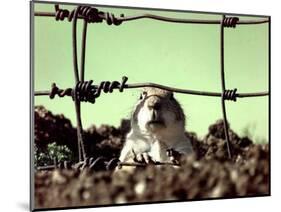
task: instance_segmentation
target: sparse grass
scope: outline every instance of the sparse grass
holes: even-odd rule
[[[35,167],[40,166],[50,165],[54,163],[54,159],[55,160],[58,162],[66,161],[70,161],[73,160],[73,156],[74,157],[72,152],[67,146],[63,145],[58,145],[54,142],[50,144],[48,144],[46,152],[39,152],[37,148],[35,146]]]

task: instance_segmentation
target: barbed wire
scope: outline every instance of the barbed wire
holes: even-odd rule
[[[162,89],[173,92],[177,93],[195,95],[204,96],[217,97],[221,97],[223,93],[219,92],[214,92],[204,91],[192,90],[176,88],[159,84],[155,83],[151,83],[150,82],[146,83],[140,83],[124,84],[123,88],[124,90],[129,89],[148,87],[152,87]],[[72,97],[72,88],[60,89],[54,82],[50,90],[40,91],[35,91],[34,94],[36,96],[49,96],[52,100],[56,95],[60,97],[68,96]],[[269,92],[264,91],[262,92],[240,93],[236,93],[238,89],[234,89],[232,90],[225,90],[224,95],[226,100],[232,100],[236,101],[236,98],[255,97],[268,96]],[[106,82],[108,82],[112,84],[117,83],[121,84],[122,82],[115,81],[111,82],[107,81],[103,81],[98,85],[91,85],[91,92],[94,92],[99,89],[100,91],[104,91],[102,84]],[[107,89],[104,93],[108,93]],[[116,89],[120,89],[118,88],[113,88]]]
[[[57,95],[60,97],[71,96],[75,102],[75,106],[77,122],[78,152],[80,162],[85,161],[87,157],[83,140],[83,130],[81,118],[81,113],[80,102],[83,101],[94,103],[96,98],[100,96],[101,92],[110,93],[115,89],[119,89],[120,93],[125,89],[147,87],[154,87],[179,93],[195,95],[220,97],[221,101],[225,135],[227,146],[227,150],[229,158],[232,157],[229,137],[227,117],[225,104],[225,100],[229,100],[236,101],[236,98],[251,97],[265,96],[269,95],[269,92],[241,93],[237,93],[237,88],[231,89],[233,90],[226,89],[224,71],[224,28],[234,28],[238,25],[242,24],[256,24],[269,23],[269,19],[251,20],[241,20],[237,17],[227,17],[223,14],[220,20],[185,19],[167,17],[150,14],[146,14],[126,17],[122,14],[118,17],[111,13],[100,11],[96,8],[89,6],[79,6],[71,11],[59,8],[59,5],[55,5],[55,12],[35,12],[34,16],[54,17],[58,21],[62,21],[66,19],[70,22],[72,21],[72,36],[73,58],[74,75],[76,84],[75,84],[74,88],[59,89],[54,82],[50,91],[35,91],[33,95],[37,96],[48,95],[52,100]],[[126,21],[138,20],[146,18],[162,21],[177,23],[202,24],[220,24],[220,46],[221,82],[222,92],[215,92],[199,91],[175,88],[154,83],[144,83],[126,84],[128,77],[122,77],[122,82],[114,81],[103,81],[98,85],[92,85],[93,81],[84,81],[86,44],[87,26],[88,23],[101,23],[105,20],[108,25],[119,25]],[[77,52],[77,19],[83,19],[84,21],[82,36],[80,72],[80,77],[79,74]],[[129,164],[133,166],[137,164]]]
[[[93,7],[90,7],[95,9],[90,12],[93,14],[93,13],[96,15],[92,15],[93,19],[93,23],[96,22],[102,22],[104,19],[110,26],[111,24],[118,25],[119,25],[124,22],[142,19],[150,19],[167,22],[176,23],[199,24],[221,24],[221,20],[213,20],[195,19],[191,19],[175,18],[162,16],[151,14],[144,14],[124,17],[124,14],[121,14],[120,17],[116,17],[114,14],[106,12],[99,11],[99,10]],[[72,12],[76,9],[70,11],[66,9],[60,9],[58,4],[55,7],[56,12],[35,12],[34,14],[35,16],[48,17],[56,17],[56,20],[63,20],[67,18],[68,21],[72,21],[74,12]],[[264,23],[268,23],[269,21],[270,20],[263,18],[265,19],[255,20],[237,20],[236,24],[241,25],[259,24]],[[83,16],[83,14],[77,16],[78,19],[85,19],[85,12]],[[225,22],[225,26],[228,25],[229,20]],[[88,7],[90,6],[86,6],[84,7]]]

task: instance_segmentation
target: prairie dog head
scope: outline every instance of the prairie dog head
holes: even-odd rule
[[[137,104],[133,113],[132,120],[132,128],[138,129],[142,132],[155,133],[161,133],[159,134],[167,133],[179,130],[183,130],[185,125],[185,118],[184,113],[180,105],[174,97],[172,92],[164,90],[157,88],[151,88],[145,87],[140,96]]]

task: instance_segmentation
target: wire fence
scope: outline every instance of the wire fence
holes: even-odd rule
[[[86,151],[83,136],[83,130],[81,118],[81,111],[80,102],[86,102],[95,103],[96,98],[100,96],[102,92],[107,93],[111,93],[117,89],[121,92],[125,89],[131,89],[145,87],[153,87],[163,89],[177,93],[206,96],[219,97],[221,98],[222,113],[224,125],[224,129],[227,147],[228,157],[232,157],[227,118],[225,102],[227,100],[235,101],[239,98],[251,97],[268,96],[270,92],[237,93],[237,89],[226,89],[224,70],[224,28],[234,28],[238,25],[253,24],[258,24],[269,23],[269,19],[251,20],[241,20],[237,17],[227,17],[223,14],[220,20],[181,19],[168,17],[158,16],[151,14],[145,14],[134,16],[130,16],[126,17],[122,14],[118,17],[111,13],[100,11],[96,8],[89,6],[83,6],[81,5],[70,11],[66,9],[61,9],[59,5],[55,5],[55,12],[34,12],[34,16],[55,17],[55,21],[62,21],[66,19],[70,22],[72,22],[72,38],[73,60],[73,67],[75,80],[75,84],[73,88],[60,89],[55,83],[52,84],[50,90],[40,91],[35,91],[33,95],[38,96],[46,95],[53,99],[56,95],[60,97],[71,96],[75,104],[77,124],[78,151],[79,159],[79,163],[87,164],[89,159]],[[97,85],[93,85],[93,80],[85,81],[85,56],[87,32],[87,27],[89,23],[101,23],[104,21],[109,25],[113,25],[117,26],[125,22],[146,18],[161,21],[176,23],[195,24],[220,24],[220,58],[221,80],[221,92],[196,91],[196,90],[181,89],[153,83],[141,83],[127,84],[128,79],[125,75],[120,82],[116,81],[104,81]],[[80,69],[78,68],[77,47],[77,20],[82,18],[83,24],[81,50]],[[137,164],[129,164],[125,163],[122,165],[127,165],[140,166]],[[160,163],[158,165],[168,164],[166,163]],[[50,167],[56,167],[55,165]]]

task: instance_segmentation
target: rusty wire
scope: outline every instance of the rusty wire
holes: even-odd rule
[[[226,15],[222,15],[222,17],[220,29],[220,56],[221,70],[221,80],[222,92],[221,99],[222,109],[224,124],[224,128],[226,141],[228,154],[229,158],[231,158],[231,152],[229,136],[228,125],[227,117],[226,113],[225,100],[226,95],[225,83],[224,64],[224,31],[225,23],[227,23],[225,16]],[[235,27],[236,26],[229,22],[229,26]],[[229,93],[235,93],[235,89],[233,92],[226,92]],[[228,19],[230,20],[234,20],[234,18],[232,19]],[[233,96],[235,96],[234,94]]]
[[[77,123],[77,131],[78,143],[79,159],[80,163],[86,166],[88,158],[87,157],[83,140],[83,130],[81,118],[81,107],[80,102],[83,101],[94,103],[96,98],[100,96],[101,92],[113,92],[114,89],[119,89],[120,93],[124,89],[146,87],[155,87],[179,93],[195,95],[210,96],[221,97],[222,110],[223,116],[225,136],[227,145],[228,156],[231,158],[231,150],[229,138],[228,126],[225,103],[225,100],[229,100],[236,101],[236,98],[251,97],[264,96],[269,95],[269,92],[242,93],[238,93],[236,88],[232,90],[226,89],[224,71],[224,27],[235,28],[237,24],[255,24],[268,23],[269,19],[255,20],[241,20],[237,17],[227,17],[223,14],[221,20],[182,19],[159,16],[148,14],[126,17],[122,13],[119,18],[113,14],[101,11],[91,6],[79,6],[71,11],[64,9],[60,9],[59,5],[55,5],[55,13],[43,12],[35,12],[34,15],[38,16],[55,17],[55,20],[64,20],[66,17],[69,22],[72,21],[72,35],[73,57],[73,63],[75,80],[76,84],[74,88],[59,89],[54,82],[50,91],[35,91],[35,96],[48,95],[52,100],[57,95],[60,97],[71,96],[75,103]],[[128,77],[123,77],[122,82],[115,81],[111,82],[107,81],[103,81],[98,85],[92,85],[93,81],[84,81],[86,44],[87,26],[88,23],[101,23],[104,19],[108,25],[119,25],[123,22],[133,20],[142,19],[147,18],[162,21],[177,23],[204,24],[220,24],[220,48],[221,78],[222,92],[214,92],[198,91],[174,88],[153,83],[144,83],[126,84]],[[77,59],[77,19],[84,19],[82,38],[81,52],[80,77],[79,74]],[[134,163],[123,163],[120,165],[133,166],[144,166]],[[167,165],[167,163],[158,163],[154,165]],[[56,165],[45,168],[56,168]]]
[[[115,25],[119,25],[122,23],[127,21],[131,21],[141,19],[150,19],[162,21],[167,22],[178,23],[199,24],[221,24],[221,20],[210,20],[192,19],[188,19],[174,18],[161,16],[150,14],[143,14],[134,16],[130,16],[124,17],[123,13],[118,17],[117,17],[113,14],[106,12],[99,11],[95,8],[93,7],[96,11],[95,23],[96,22],[102,22],[104,19],[109,25],[113,24]],[[56,12],[35,12],[34,14],[35,16],[48,17],[57,17],[57,20],[63,20],[66,18],[70,21],[72,20],[73,16],[73,9],[70,13],[70,11],[65,9],[60,9],[58,5],[56,7]],[[239,20],[236,24],[242,25],[267,23],[270,21],[267,19],[261,19],[259,20]],[[78,15],[77,19],[83,19],[86,18],[82,15]]]
[[[215,92],[201,91],[184,89],[176,88],[159,84],[155,83],[151,83],[147,82],[149,83],[141,83],[125,84],[123,85],[123,89],[131,89],[147,87],[152,87],[162,89],[164,89],[172,92],[186,94],[204,96],[217,97],[221,97],[223,93],[219,92]],[[34,94],[36,96],[50,96],[50,98],[54,98],[55,94],[56,95],[60,97],[68,96],[72,96],[71,92],[73,89],[71,88],[61,89],[54,83],[52,83],[51,88],[50,90],[40,91],[35,91]],[[236,101],[236,98],[254,97],[265,96],[269,95],[269,92],[261,92],[241,93],[237,93],[237,89],[232,89],[234,90],[225,90],[224,94],[224,98],[227,100],[231,100]],[[98,85],[92,85],[91,83],[91,92],[95,92],[95,90],[104,91],[104,87],[108,87],[104,85],[112,85],[118,82],[120,86],[124,81],[120,82],[116,81],[111,82],[107,81],[103,81]],[[119,89],[119,86],[115,87],[113,88],[115,89]],[[122,78],[126,78],[125,76]],[[92,80],[88,81],[89,82]]]
[[[84,26],[82,38],[82,48],[81,53],[82,51],[81,58],[81,65],[80,74],[81,78],[79,80],[79,74],[77,58],[77,17],[79,13],[81,10],[81,6],[78,6],[74,11],[73,19],[72,34],[73,58],[74,74],[76,83],[77,85],[80,81],[83,82],[84,80],[84,73],[85,53],[85,44],[86,38],[87,24],[84,24]],[[79,161],[84,160],[87,158],[87,154],[85,150],[85,146],[83,138],[83,130],[81,116],[81,108],[80,99],[77,98],[77,92],[74,90],[72,97],[74,98],[75,104],[76,115],[77,123],[77,129],[78,147],[78,151]],[[83,21],[87,23],[87,19],[83,19],[85,20]]]

